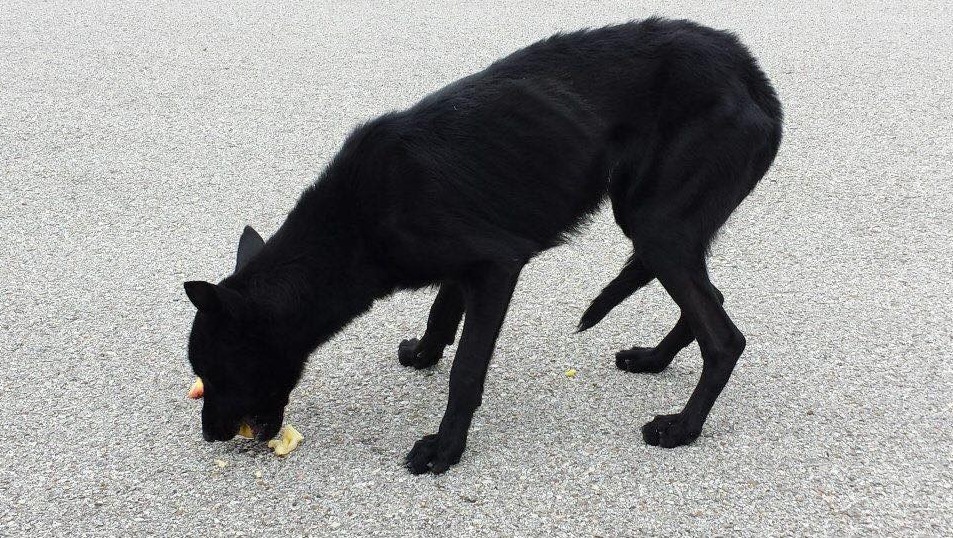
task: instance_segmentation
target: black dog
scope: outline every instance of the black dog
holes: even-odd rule
[[[189,340],[189,359],[206,386],[202,430],[207,441],[231,439],[243,420],[250,423],[261,441],[277,434],[285,407],[310,353],[380,298],[399,290],[440,284],[423,337],[399,344],[399,363],[421,369],[435,364],[455,337],[465,311],[466,319],[450,375],[449,403],[437,433],[421,438],[405,458],[412,473],[443,472],[462,457],[473,413],[480,406],[487,368],[521,268],[538,253],[567,239],[609,196],[616,221],[633,243],[633,256],[583,315],[579,330],[591,327],[629,295],[656,277],[682,310],[675,328],[655,347],[624,350],[615,357],[618,367],[629,372],[658,372],[667,366],[678,351],[697,338],[705,362],[699,384],[680,414],[658,416],[641,429],[646,443],[670,448],[694,441],[745,346],[745,339],[722,308],[723,296],[708,279],[705,257],[711,239],[770,167],[781,140],[782,112],[774,91],[748,51],[732,35],[684,21],[650,20],[553,36],[521,50],[430,95],[408,110],[390,113],[355,129],[319,180],[304,193],[279,230],[266,243],[249,227],[240,239],[236,271],[219,284],[187,282],[184,289],[198,310]]]

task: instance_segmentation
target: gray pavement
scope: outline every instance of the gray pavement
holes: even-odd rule
[[[370,2],[173,4],[5,1],[0,14],[0,536],[340,535],[344,536],[953,535],[953,127],[953,10],[949,2],[674,2]],[[648,447],[640,440],[639,425],[684,403],[700,372],[700,358],[694,345],[657,377],[620,373],[611,362],[615,349],[658,340],[678,312],[656,285],[633,297],[595,329],[577,337],[571,329],[585,305],[619,269],[627,244],[604,212],[576,242],[541,256],[525,271],[505,326],[464,460],[443,477],[411,477],[399,464],[414,440],[436,428],[446,399],[448,362],[425,374],[397,365],[396,343],[421,331],[432,292],[403,293],[381,303],[314,355],[287,416],[307,437],[301,449],[282,461],[247,442],[206,444],[199,435],[199,405],[183,398],[191,380],[184,344],[193,311],[180,288],[186,278],[220,279],[230,268],[236,241],[245,222],[270,234],[356,122],[400,106],[552,32],[656,14],[682,17],[737,31],[760,59],[787,105],[788,133],[775,167],[726,228],[714,249],[710,267],[732,313],[750,346],[697,443],[674,451]]]

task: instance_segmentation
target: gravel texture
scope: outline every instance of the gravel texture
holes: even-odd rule
[[[947,535],[953,534],[953,335],[953,8],[949,2],[618,1],[418,2],[222,3],[5,2],[0,14],[0,536],[340,535],[344,536]],[[314,355],[287,415],[307,437],[299,450],[283,460],[248,442],[207,444],[199,436],[199,405],[184,398],[192,378],[184,351],[193,310],[180,286],[188,278],[218,279],[232,267],[235,244],[244,223],[270,234],[356,122],[402,106],[522,45],[558,31],[652,15],[683,17],[739,32],[774,80],[787,110],[786,141],[772,171],[730,222],[712,251],[711,272],[750,345],[696,444],[670,451],[643,445],[640,424],[683,404],[701,372],[697,347],[691,346],[663,375],[643,376],[616,371],[611,355],[619,348],[654,342],[674,321],[678,311],[656,285],[628,300],[598,327],[578,337],[571,332],[585,305],[618,270],[627,252],[626,242],[605,211],[576,242],[542,255],[525,270],[504,328],[464,460],[444,476],[411,477],[399,464],[415,439],[435,430],[446,402],[448,360],[428,373],[399,367],[395,352],[399,340],[421,333],[433,291],[403,293],[383,302]]]

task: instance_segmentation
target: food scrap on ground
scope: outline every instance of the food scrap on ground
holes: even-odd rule
[[[276,456],[285,456],[295,449],[303,439],[303,435],[290,425],[286,425],[281,430],[279,438],[268,441],[268,447],[273,449]]]
[[[285,456],[297,448],[303,439],[303,435],[290,425],[286,425],[280,430],[278,438],[268,441],[268,447],[272,449],[277,456]],[[204,395],[204,385],[201,377],[196,377],[188,393],[189,399],[201,399]],[[255,436],[254,432],[250,425],[246,423],[242,423],[236,436],[252,440]],[[214,462],[218,467],[223,468],[228,464],[222,459],[215,459]]]
[[[202,379],[197,376],[188,393],[188,398],[193,399],[201,399],[204,394],[204,385]]]
[[[565,373],[566,377],[571,378],[575,378],[577,374],[577,370],[575,369],[569,368]]]
[[[221,459],[215,459],[214,461],[215,465],[219,467],[219,468],[223,468],[227,466],[227,462]]]

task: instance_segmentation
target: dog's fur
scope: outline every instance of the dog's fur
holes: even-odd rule
[[[641,430],[647,443],[671,448],[694,441],[746,343],[723,309],[723,297],[708,280],[704,255],[716,232],[767,171],[781,142],[782,111],[773,89],[749,52],[730,34],[683,21],[651,20],[557,35],[523,49],[436,92],[405,111],[390,113],[355,129],[319,180],[304,193],[281,227],[266,243],[249,227],[242,236],[235,272],[219,284],[187,282],[184,289],[198,310],[189,342],[189,359],[206,386],[202,430],[206,440],[233,438],[241,421],[250,421],[260,440],[277,434],[284,408],[310,353],[378,299],[399,290],[440,284],[424,336],[400,343],[398,354],[401,364],[422,368],[432,366],[455,337],[464,311],[467,317],[450,375],[449,403],[437,434],[422,437],[408,454],[405,464],[413,473],[442,472],[461,458],[473,414],[481,402],[485,375],[520,270],[534,255],[565,240],[609,197],[617,224],[634,244],[629,262],[583,315],[579,330],[589,328],[629,295],[656,277],[681,309],[681,319],[658,346],[620,351],[616,365],[629,372],[658,372],[667,366],[678,351],[697,338],[704,361],[700,382],[681,413],[654,418]]]

